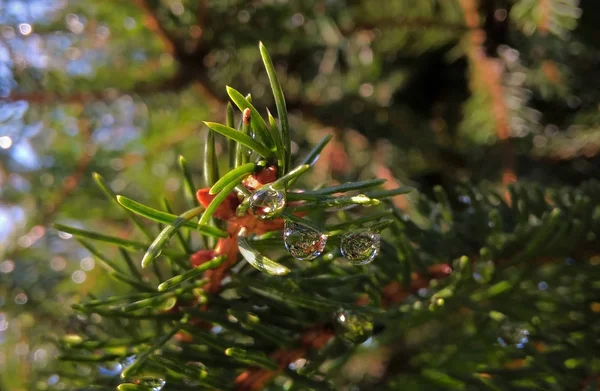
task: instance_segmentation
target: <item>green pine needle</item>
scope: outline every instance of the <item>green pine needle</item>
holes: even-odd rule
[[[208,127],[216,132],[221,134],[226,137],[232,139],[256,152],[260,155],[266,158],[269,158],[273,156],[273,153],[264,145],[255,140],[249,136],[245,134],[227,126],[218,123],[210,122],[204,122]]]
[[[204,212],[204,207],[198,207],[193,209],[192,209],[185,212],[178,217],[169,226],[165,227],[148,248],[142,260],[141,264],[143,268],[147,267],[152,261],[160,255],[168,241],[180,227],[193,218],[198,216]]]
[[[221,177],[209,190],[209,194],[213,195],[218,193],[224,189],[227,184],[233,181],[239,182],[252,173],[259,167],[263,167],[267,165],[265,161],[262,161],[258,163],[249,163],[245,164],[233,169],[226,174]]]
[[[288,116],[284,94],[272,61],[265,46],[260,41],[259,48],[264,65],[267,72],[273,93],[281,128],[281,138],[284,152],[287,157],[285,166],[288,166],[290,162],[289,160],[291,151],[291,146]]]
[[[227,86],[226,89],[229,96],[242,113],[247,108],[251,110],[251,124],[258,137],[262,140],[269,149],[275,145],[265,121],[257,110],[247,98],[243,96],[240,92],[231,87]]]
[[[246,237],[244,237],[244,232],[240,232],[238,239],[238,244],[240,252],[245,259],[255,268],[267,274],[279,276],[287,274],[291,271],[288,268],[268,258],[260,253],[250,245]]]
[[[179,217],[175,215],[158,210],[139,203],[122,195],[117,195],[118,202],[126,208],[139,215],[158,222],[168,224],[173,224]],[[205,235],[216,237],[221,237],[225,238],[229,235],[226,232],[214,227],[206,225],[198,225],[189,221],[185,221],[182,226],[186,227],[196,229]],[[200,206],[193,210],[200,210],[204,208]]]

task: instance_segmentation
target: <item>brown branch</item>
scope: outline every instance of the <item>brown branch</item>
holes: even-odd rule
[[[190,27],[190,34],[193,40],[189,43],[191,43],[189,50],[193,52],[197,51],[200,46],[205,26],[205,22],[207,17],[208,9],[208,0],[199,0],[198,3],[195,14],[196,14],[196,25]]]
[[[162,42],[168,53],[175,56],[179,51],[180,46],[177,40],[164,26],[159,20],[154,9],[150,4],[148,0],[134,0],[134,3],[145,13],[144,23],[148,29],[155,33]]]
[[[466,24],[471,30],[468,34],[468,56],[475,75],[472,80],[472,88],[477,84],[483,87],[489,94],[492,100],[492,111],[496,121],[496,131],[498,139],[502,142],[503,148],[503,171],[502,180],[505,185],[512,183],[516,181],[514,153],[510,142],[509,111],[504,98],[504,89],[502,83],[502,75],[501,66],[498,60],[487,57],[483,45],[486,39],[486,33],[480,26],[476,0],[461,0],[460,4],[463,10]]]
[[[340,29],[342,33],[347,34],[362,30],[369,30],[377,28],[397,28],[420,29],[425,29],[429,30],[434,29],[438,29],[461,32],[471,29],[468,25],[445,22],[439,20],[423,18],[386,18],[373,21],[358,21],[353,27]]]

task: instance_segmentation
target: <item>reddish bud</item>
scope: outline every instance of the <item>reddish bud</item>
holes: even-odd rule
[[[248,189],[252,191],[266,184],[274,182],[277,178],[277,167],[272,165],[267,167],[252,175],[246,178],[243,182],[244,186]]]
[[[208,261],[214,258],[216,254],[214,250],[199,250],[190,257],[190,262],[193,267],[199,266]]]
[[[428,272],[431,278],[440,279],[446,278],[448,276],[452,273],[452,269],[450,265],[445,263],[440,263],[442,264],[437,264],[429,266],[428,268]]]
[[[236,195],[232,191],[226,198],[218,207],[215,211],[213,215],[215,217],[223,220],[227,220],[235,216],[236,209],[239,205],[239,201]],[[197,191],[196,197],[202,206],[207,207],[216,195],[209,194],[209,188],[204,188]]]
[[[245,108],[243,112],[243,123],[246,125],[250,124],[251,118],[251,111],[249,108]]]

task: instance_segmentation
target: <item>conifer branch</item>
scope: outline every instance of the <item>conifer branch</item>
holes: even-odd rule
[[[474,75],[471,82],[472,88],[482,87],[490,95],[492,102],[492,110],[496,123],[496,132],[498,139],[503,147],[503,169],[502,180],[505,185],[515,182],[517,178],[515,171],[516,162],[510,138],[509,111],[505,101],[502,83],[502,69],[498,60],[486,56],[483,45],[486,39],[486,34],[480,24],[476,0],[461,0],[460,4],[463,10],[466,25],[471,29],[467,34],[468,55]]]

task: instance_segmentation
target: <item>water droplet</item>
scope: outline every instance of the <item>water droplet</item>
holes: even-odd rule
[[[355,344],[361,344],[371,337],[373,329],[373,324],[371,320],[368,316],[344,310],[340,310],[336,316],[336,321],[335,330],[338,337],[348,343]]]
[[[371,263],[379,252],[380,246],[380,235],[367,230],[348,233],[342,237],[341,242],[340,250],[342,254],[348,262],[354,265],[361,265]]]
[[[136,358],[136,355],[132,355],[127,357],[121,362],[122,368],[123,369],[125,369],[131,365],[132,365]]]
[[[505,321],[500,327],[499,331],[499,335],[497,340],[500,345],[504,347],[513,346],[519,348],[523,348],[529,341],[529,331],[524,324],[515,323],[510,321]]]
[[[289,221],[286,220],[283,235],[284,244],[286,248],[293,257],[300,260],[311,260],[319,256],[324,250],[327,240],[327,235],[304,225]]]
[[[286,205],[286,195],[284,191],[278,190],[268,185],[260,188],[251,195],[249,201],[252,213],[261,219],[271,219],[277,217],[284,209]]]
[[[160,303],[158,307],[162,310],[165,311],[167,311],[173,308],[177,303],[177,298],[175,297],[170,297],[166,299],[161,303]]]
[[[165,379],[155,377],[145,376],[135,380],[134,383],[146,387],[152,391],[161,391],[164,387],[166,383]]]
[[[109,362],[103,364],[98,367],[99,374],[102,376],[111,377],[120,375],[121,371],[123,370],[123,366],[121,363],[117,362]]]

